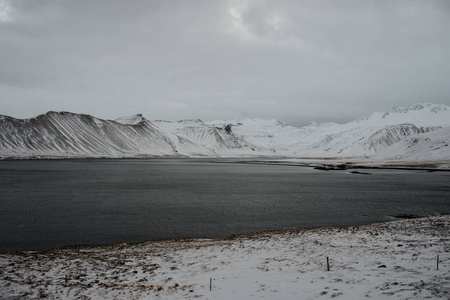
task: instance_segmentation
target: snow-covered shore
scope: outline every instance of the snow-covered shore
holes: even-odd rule
[[[352,299],[370,298],[375,299],[395,298],[408,299],[450,299],[450,215],[353,227],[304,229],[258,233],[218,240],[178,240],[156,241],[138,244],[121,244],[73,247],[40,252],[23,252],[0,254],[0,299],[34,299],[38,298],[61,299],[171,299],[189,298],[212,299],[249,299],[254,298],[277,299],[327,299],[331,298]],[[326,270],[329,257],[330,271]],[[439,271],[437,264],[439,254]]]

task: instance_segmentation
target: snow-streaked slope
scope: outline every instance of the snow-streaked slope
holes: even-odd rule
[[[363,126],[354,128],[346,131],[328,135],[320,141],[309,146],[302,151],[303,155],[342,156],[350,157],[355,156],[370,156],[385,148],[390,146],[413,134],[425,133],[440,127],[417,127],[411,124],[398,124],[400,125],[374,126]]]
[[[83,156],[96,157],[100,156],[115,157],[130,156],[143,154],[160,155],[172,155],[176,154],[164,136],[156,130],[150,122],[146,120],[134,125],[125,125],[117,122],[103,120],[87,115],[64,112],[50,112],[35,118],[22,120],[4,116],[0,117],[0,154],[4,156],[66,156],[70,157]]]
[[[429,141],[439,141],[445,144],[450,140],[449,130],[440,130],[450,127],[450,110],[448,106],[425,103],[404,107],[395,107],[385,113],[379,112],[344,124],[312,122],[306,126],[299,128],[288,125],[275,119],[270,120],[256,119],[204,122],[200,120],[184,120],[176,122],[162,121],[149,121],[140,114],[111,121],[99,119],[92,116],[65,112],[50,112],[35,118],[22,120],[0,115],[0,157],[106,157],[163,156],[233,156],[237,157],[250,156],[325,157],[386,157],[386,158],[407,156],[425,160],[432,156],[438,159],[448,157],[448,149],[435,146]],[[416,142],[411,142],[412,137]]]
[[[392,124],[397,124],[408,123],[413,124],[417,126],[423,127],[430,126],[440,126],[445,127],[450,126],[450,107],[445,105],[439,104],[424,103],[420,103],[407,107],[394,107],[389,111],[383,114],[381,118],[383,120],[385,125]]]
[[[177,151],[194,155],[223,156],[238,155],[254,155],[256,149],[251,149],[243,139],[239,139],[231,132],[226,130],[225,127],[216,127],[207,125],[202,120],[184,120],[176,122],[163,121],[159,120],[153,122],[158,128],[162,132],[170,139],[173,146]]]
[[[328,134],[319,141],[309,146],[304,153],[328,156],[371,156],[385,148],[390,146],[413,134],[420,138],[420,134],[435,130],[437,128],[450,126],[450,110],[446,105],[424,104],[417,104],[409,107],[400,108],[396,107],[385,113],[375,113],[370,116],[353,121],[345,124],[333,126],[333,130],[340,129],[340,131]],[[394,155],[401,155],[401,153],[391,153]]]
[[[0,116],[0,157],[128,157],[167,156],[243,156],[254,155],[254,151],[242,141],[238,141],[232,133],[208,126],[200,121],[160,122],[156,125],[140,115],[120,118],[115,121],[104,120],[88,115],[65,112],[49,112],[34,118],[21,120],[6,116]]]
[[[412,134],[396,143],[389,146],[378,152],[377,152],[376,156],[380,158],[387,157],[396,157],[396,158],[408,161],[450,161],[450,127],[444,127],[429,132]]]
[[[280,152],[286,151],[293,143],[300,142],[306,144],[314,136],[315,128],[299,128],[288,125],[276,119],[269,120],[259,119],[244,119],[242,120],[214,121],[206,123],[212,126],[222,127],[227,125],[231,125],[231,129],[235,134],[255,147],[270,149]],[[318,131],[324,131],[321,127]]]
[[[212,125],[231,124],[233,132],[254,145],[268,148],[278,155],[292,156],[331,157],[342,157],[371,156],[411,135],[417,135],[421,138],[420,134],[432,131],[438,128],[450,126],[450,107],[443,105],[425,103],[404,107],[395,107],[387,112],[376,112],[371,115],[344,124],[330,123],[320,123],[312,122],[306,126],[299,128],[289,126],[276,120],[246,119],[242,120],[216,121],[207,123]],[[401,153],[395,153],[391,152],[390,155],[401,155]],[[449,139],[448,135],[441,138]],[[382,152],[388,156],[388,152]],[[423,156],[428,155],[423,152]]]
[[[399,125],[395,125],[387,126],[380,130],[375,133],[366,139],[363,145],[365,151],[375,153],[398,142],[411,135],[415,135],[432,131],[440,127],[417,127],[411,124],[401,124]]]

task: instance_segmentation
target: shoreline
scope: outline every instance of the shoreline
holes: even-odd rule
[[[56,248],[48,251],[25,251],[0,254],[0,298],[28,297],[33,298],[45,297],[63,299],[82,297],[87,298],[178,299],[182,298],[219,299],[244,299],[266,297],[272,299],[327,299],[342,296],[341,299],[382,298],[423,298],[446,299],[450,294],[450,215],[443,215],[347,227],[322,227],[266,231],[239,235],[221,239],[192,239],[152,241],[134,244],[117,243],[113,244]],[[327,272],[326,260],[329,256],[330,268]],[[441,267],[436,270],[436,256]]]
[[[0,157],[0,162],[5,161],[54,161],[93,160],[134,160],[157,159],[226,159],[231,161],[212,161],[215,163],[230,163],[253,164],[269,165],[292,166],[313,168],[327,171],[334,170],[369,169],[380,170],[420,170],[433,172],[434,171],[450,171],[450,161],[404,161],[400,160],[392,161],[393,160],[368,161],[358,160],[357,158],[321,157],[309,157],[305,158],[285,157],[275,157],[254,156],[232,157],[193,156],[173,155],[166,155],[162,156],[150,155],[137,156],[111,157],[106,156],[94,157],[90,156],[70,157],[51,156],[13,157]],[[253,160],[237,161],[232,161],[235,159],[251,159]]]
[[[446,172],[450,171],[450,162],[436,162],[432,163],[426,162],[418,163],[414,163],[406,161],[389,164],[385,162],[372,162],[366,163],[358,161],[349,161],[335,158],[331,159],[319,158],[309,158],[307,159],[297,159],[297,161],[281,160],[259,160],[241,161],[229,162],[232,163],[253,164],[270,165],[295,166],[298,167],[307,167],[326,171],[363,169],[386,170],[407,170],[438,171],[442,171]],[[306,160],[314,160],[314,162],[309,162]]]
[[[282,229],[273,229],[258,231],[233,234],[224,237],[216,238],[201,237],[197,238],[192,237],[172,238],[166,238],[154,239],[136,242],[116,242],[104,243],[82,244],[69,244],[45,249],[23,250],[15,250],[3,252],[0,252],[0,255],[17,254],[31,252],[44,254],[48,252],[53,252],[59,250],[77,250],[97,248],[106,248],[118,246],[122,247],[133,246],[138,246],[142,244],[161,243],[176,243],[206,241],[214,242],[227,241],[231,241],[236,239],[249,238],[257,238],[260,236],[268,236],[276,234],[285,234],[298,233],[311,230],[312,231],[316,230],[356,228],[363,226],[369,226],[395,222],[408,221],[406,220],[448,216],[450,217],[450,213],[441,213],[439,214],[426,216],[414,215],[397,215],[399,216],[390,215],[386,216],[394,219],[383,221],[357,225],[329,226],[317,226]]]

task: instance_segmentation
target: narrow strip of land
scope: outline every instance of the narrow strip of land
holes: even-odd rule
[[[400,161],[381,161],[361,160],[349,158],[298,158],[285,158],[281,159],[257,159],[242,161],[234,161],[237,163],[258,164],[275,165],[294,166],[311,167],[322,170],[337,170],[360,169],[385,169],[408,170],[442,171],[450,171],[450,161],[426,161],[422,162]]]

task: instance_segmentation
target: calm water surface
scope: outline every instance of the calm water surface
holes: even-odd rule
[[[155,159],[151,160],[83,160],[39,161],[0,161],[0,251],[44,249],[73,244],[93,244],[119,242],[135,242],[166,238],[199,237],[211,238],[228,236],[233,234],[266,230],[319,226],[355,225],[392,220],[394,215],[410,214],[423,216],[450,212],[450,172],[436,172],[389,170],[368,170],[372,175],[351,174],[347,171],[323,171],[302,167],[226,163],[222,160],[200,159]]]

